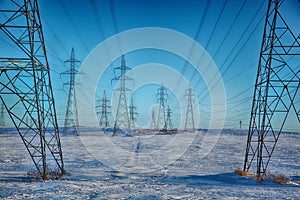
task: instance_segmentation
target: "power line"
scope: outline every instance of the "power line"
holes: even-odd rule
[[[213,57],[214,59],[219,52],[224,43],[228,37],[230,32],[232,31],[234,25],[237,21],[237,20],[241,14],[242,11],[247,1],[248,0],[244,0],[239,10],[230,27],[227,31],[224,38],[223,39],[220,45],[218,45],[218,48]],[[225,6],[227,2],[224,2],[221,12],[219,14],[216,24],[214,25],[213,32],[214,33],[210,34],[210,38],[207,44],[206,43],[206,47],[208,46],[213,34],[214,34],[215,31],[218,23],[221,17],[224,10]],[[233,49],[227,58],[229,58],[232,54],[234,50]],[[192,76],[191,80],[193,79],[196,73],[196,71],[195,71]],[[249,27],[251,23],[250,23],[247,28],[245,29],[244,34],[248,29],[248,27]],[[200,81],[199,79],[195,85],[198,85]],[[235,46],[238,44],[242,37],[241,37]],[[260,10],[260,9],[255,13],[257,14]],[[203,93],[203,89],[200,93],[201,94]],[[250,21],[252,22],[254,19],[254,18]],[[205,98],[207,96],[206,94]],[[263,1],[262,4],[264,3]],[[203,97],[202,100],[204,99]],[[199,98],[199,95],[198,96]]]
[[[202,29],[202,27],[206,19],[207,15],[210,5],[211,1],[209,0],[207,1],[206,2],[205,7],[199,23],[196,33],[194,37],[194,41],[197,41],[199,37],[200,33]],[[182,74],[184,75],[189,64],[189,61],[188,61],[192,54],[194,49],[194,47],[196,44],[196,42],[193,43],[188,55],[188,60],[186,60],[181,73]],[[181,80],[182,79],[178,79],[176,86],[176,88],[178,88],[180,84]],[[174,101],[173,100],[171,97],[170,102]]]
[[[109,3],[112,16],[113,20],[114,29],[115,29],[117,35],[117,39],[118,47],[121,53],[123,52],[122,49],[121,43],[120,40],[118,33],[119,33],[118,25],[117,21],[116,12],[114,1],[115,0],[109,0]]]
[[[234,57],[230,63],[221,74],[221,75],[219,79],[214,82],[216,83],[212,86],[212,90],[214,89],[218,81],[220,81],[220,78],[223,77],[227,71],[232,65],[233,63],[244,48],[249,41],[250,39],[253,35],[255,31],[263,20],[265,18],[263,17],[262,17],[253,29],[239,50],[238,53],[236,53]],[[255,14],[250,21],[250,22],[246,28],[241,35],[237,42],[234,46],[229,54],[226,58],[222,65],[221,64],[220,71],[225,65],[225,64],[229,59],[232,55],[235,50],[238,46],[238,45],[242,40],[244,37],[244,36],[257,16],[258,16],[258,14],[261,10],[263,6],[262,6],[264,2],[263,2],[256,12]],[[201,101],[207,97],[208,93],[208,91],[206,91],[206,95],[201,99]],[[202,95],[204,92],[204,88],[201,92]],[[199,79],[198,82],[194,85],[197,85],[200,81]],[[214,78],[211,80],[215,80]],[[209,85],[211,83],[210,81]],[[215,76],[216,78],[216,75]]]
[[[100,16],[98,12],[97,6],[96,5],[95,0],[90,0],[90,1],[92,8],[93,12],[95,16],[98,29],[99,32],[101,37],[104,39],[105,39],[104,31],[103,30]]]
[[[85,50],[87,52],[89,52],[89,50],[85,44],[85,43],[80,34],[80,33],[77,28],[78,26],[75,25],[72,19],[72,18],[69,13],[68,10],[65,5],[63,0],[59,0],[61,6],[69,21],[71,26],[72,26],[72,27],[80,42],[82,46]]]

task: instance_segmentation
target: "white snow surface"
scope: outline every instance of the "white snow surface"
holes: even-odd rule
[[[182,133],[182,137],[176,137],[177,140],[192,136],[195,140],[178,156],[178,149],[169,152],[169,157],[179,157],[165,165],[158,165],[156,170],[155,165],[144,163],[140,165],[135,160],[140,154],[144,156],[151,155],[152,160],[164,159],[151,153],[160,146],[160,151],[164,151],[164,144],[175,139],[175,135],[161,135],[125,137],[119,135],[114,137],[109,136],[111,143],[120,146],[124,149],[134,152],[133,158],[119,158],[125,156],[116,152],[108,152],[104,144],[98,149],[97,157],[87,149],[82,140],[96,139],[103,140],[110,133],[97,132],[96,137],[84,136],[78,137],[69,135],[61,137],[65,167],[68,173],[59,180],[42,181],[32,182],[27,176],[27,172],[35,168],[33,163],[18,134],[12,129],[0,128],[0,199],[7,199],[300,199],[300,186],[296,184],[286,184],[280,185],[272,181],[257,182],[248,177],[240,177],[234,173],[235,168],[242,170],[247,136],[247,131],[227,130],[220,135],[216,144],[208,154],[204,157],[200,155],[203,138],[210,132]],[[294,133],[282,133],[268,168],[271,173],[285,175],[296,183],[300,183],[300,134]],[[124,162],[124,166],[120,166],[120,160]],[[144,166],[149,167],[146,171]],[[106,160],[101,159],[102,155]],[[180,151],[180,141],[178,142]]]

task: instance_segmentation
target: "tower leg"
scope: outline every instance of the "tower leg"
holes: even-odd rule
[[[64,167],[55,107],[50,74],[50,69],[47,58],[38,5],[37,0],[28,0],[17,3],[13,0],[10,8],[4,11],[0,10],[0,12],[5,12],[7,19],[2,19],[0,25],[0,29],[19,49],[17,58],[13,55],[9,55],[4,58],[0,58],[0,76],[1,80],[0,87],[0,98],[7,112],[31,157],[37,170],[39,177],[45,180],[52,178],[58,178],[64,174]],[[53,170],[57,173],[52,173],[48,170]]]
[[[280,135],[289,121],[288,115],[296,115],[294,122],[299,131],[300,120],[297,114],[300,105],[295,102],[297,96],[299,99],[300,77],[300,73],[299,69],[300,57],[299,49],[300,45],[300,41],[299,36],[295,36],[286,23],[279,11],[282,0],[269,0],[263,38],[261,47],[260,56],[252,106],[244,164],[244,171],[254,171],[259,180],[263,180],[265,176],[270,160]]]

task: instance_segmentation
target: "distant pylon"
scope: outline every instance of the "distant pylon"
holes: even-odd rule
[[[113,136],[117,133],[120,128],[123,128],[123,132],[130,131],[130,120],[128,110],[127,100],[126,96],[126,92],[130,92],[131,90],[130,89],[126,87],[126,82],[134,80],[126,75],[126,73],[132,68],[127,67],[125,62],[125,58],[123,54],[122,56],[121,61],[121,66],[114,68],[115,78],[111,80],[114,81],[120,81],[120,87],[116,88],[115,91],[119,92],[119,96],[115,121],[114,125]],[[119,71],[119,75],[116,75],[116,71]]]
[[[134,106],[133,98],[131,98],[129,109],[130,125],[130,126],[133,130],[136,126],[136,123],[135,125],[137,118],[136,116],[138,115],[138,114],[136,106]]]
[[[159,104],[158,113],[156,128],[159,130],[160,129],[167,129],[166,116],[166,105],[168,96],[166,88],[162,85],[161,85],[157,92],[156,96],[158,104]]]
[[[166,125],[167,129],[171,130],[172,128],[173,130],[173,126],[171,118],[172,116],[172,112],[170,108],[169,109],[169,105],[166,110],[167,117],[166,118]]]
[[[187,101],[187,106],[185,122],[185,130],[188,131],[194,132],[195,130],[194,120],[193,107],[193,103],[195,96],[194,98],[193,92],[191,88],[189,88],[186,90],[185,97]]]
[[[263,180],[265,176],[268,165],[280,135],[286,123],[289,114],[295,114],[295,125],[300,129],[299,103],[295,101],[299,97],[300,79],[300,72],[299,68],[300,58],[300,37],[294,35],[278,10],[283,0],[269,0],[261,48],[252,106],[245,157],[244,164],[244,171],[251,171],[256,174],[259,180]]]
[[[111,106],[110,105],[110,101],[106,96],[106,91],[104,90],[102,99],[98,100],[98,105],[95,107],[99,109],[97,112],[98,116],[99,114],[100,116],[99,124],[101,128],[105,128],[110,127],[109,118],[108,119],[109,114],[111,114],[110,110]]]
[[[65,86],[69,86],[68,95],[67,105],[66,110],[63,133],[65,134],[70,133],[78,136],[79,135],[77,126],[79,128],[78,115],[76,101],[75,82],[75,78],[78,71],[76,69],[76,65],[80,64],[80,61],[76,60],[75,57],[75,51],[73,47],[71,53],[71,57],[70,59],[65,61],[65,65],[66,63],[70,65],[70,69],[66,70],[65,72],[61,73],[61,76],[64,75],[69,77],[69,81],[63,84]]]
[[[5,125],[4,110],[4,106],[2,102],[1,102],[0,106],[1,104],[0,110],[1,108],[0,113],[0,126],[4,127]]]
[[[64,174],[64,167],[58,126],[53,93],[50,75],[50,68],[48,62],[42,27],[41,19],[37,0],[12,0],[10,4],[7,4],[8,8],[3,8],[3,4],[0,11],[7,17],[0,17],[0,30],[4,33],[1,37],[6,35],[10,42],[15,47],[12,55],[5,55],[5,57],[0,59],[0,99],[3,103],[9,116],[17,130],[37,169],[38,173],[43,180],[50,178],[58,178]],[[30,125],[24,120],[28,117],[34,122]],[[11,54],[9,50],[4,53]],[[4,48],[2,43],[0,47]]]
[[[155,117],[156,119],[155,112],[155,108],[153,107],[150,114],[151,114],[151,118],[150,129],[155,129],[156,127],[156,121]]]
[[[241,131],[242,127],[242,121],[239,121],[240,129]]]

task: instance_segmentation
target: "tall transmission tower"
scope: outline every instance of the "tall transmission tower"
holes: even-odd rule
[[[280,135],[286,123],[289,114],[296,113],[295,121],[299,122],[297,125],[300,125],[299,104],[297,108],[295,99],[299,98],[300,73],[299,69],[300,57],[299,48],[300,50],[300,37],[293,34],[279,11],[282,0],[269,0],[260,55],[251,114],[244,164],[244,171],[254,171],[260,180],[264,179],[268,165]]]
[[[167,129],[171,130],[172,128],[173,130],[173,126],[171,118],[172,116],[172,112],[170,108],[169,109],[169,105],[168,108],[166,110],[167,117],[166,118],[166,125]]]
[[[96,113],[101,116],[100,117],[99,123],[100,127],[102,127],[106,128],[110,126],[109,119],[108,117],[110,113],[111,115],[110,108],[111,108],[110,104],[110,100],[106,98],[106,94],[105,90],[104,90],[102,99],[98,100],[98,104],[100,105],[95,106],[100,110]]]
[[[155,112],[155,108],[153,107],[151,111],[151,120],[150,127],[151,129],[155,129],[156,127],[156,119]]]
[[[129,111],[130,123],[130,127],[134,129],[136,125],[135,124],[137,119],[136,115],[137,117],[138,114],[136,106],[134,106],[133,98],[131,98],[130,102]]]
[[[159,130],[160,129],[167,129],[166,114],[166,105],[168,96],[166,88],[165,88],[162,84],[158,90],[156,95],[157,101],[159,105],[158,111],[158,115],[156,128]]]
[[[78,116],[77,106],[76,101],[75,82],[76,74],[79,72],[76,70],[76,66],[81,63],[80,61],[75,59],[75,52],[74,48],[72,48],[71,53],[71,57],[70,59],[65,61],[65,64],[69,64],[70,68],[61,74],[61,76],[67,76],[69,77],[69,81],[63,84],[64,86],[68,86],[69,91],[68,92],[68,97],[66,111],[64,125],[64,129],[63,134],[67,134],[67,132],[71,133],[78,136],[79,135],[77,127],[79,127]]]
[[[57,178],[64,174],[64,167],[60,139],[55,107],[50,75],[50,68],[48,63],[38,4],[37,0],[26,0],[22,1],[14,0],[8,6],[8,8],[0,10],[0,29],[7,37],[15,48],[14,51],[15,55],[10,55],[0,59],[0,98],[9,116],[18,132],[36,167],[38,173],[42,179]],[[33,124],[27,124],[25,120],[28,117],[32,120]],[[50,165],[53,170],[58,173],[51,173]]]
[[[4,107],[3,103],[1,103],[0,112],[0,126],[4,127],[5,125],[4,111]]]
[[[185,122],[185,130],[188,131],[194,132],[195,130],[194,119],[193,106],[193,102],[195,97],[194,96],[191,88],[188,88],[186,91],[185,95],[187,102],[187,106]]]
[[[130,89],[126,87],[126,82],[134,80],[126,75],[126,73],[132,68],[127,67],[125,62],[125,58],[122,54],[121,61],[121,66],[114,68],[115,78],[112,79],[112,81],[120,81],[120,87],[116,88],[115,92],[116,91],[119,92],[119,96],[115,121],[113,133],[114,136],[117,133],[120,128],[124,128],[123,132],[124,131],[130,131],[130,121],[127,102],[126,93],[127,92],[131,91]],[[118,75],[116,75],[116,71],[120,71]]]

